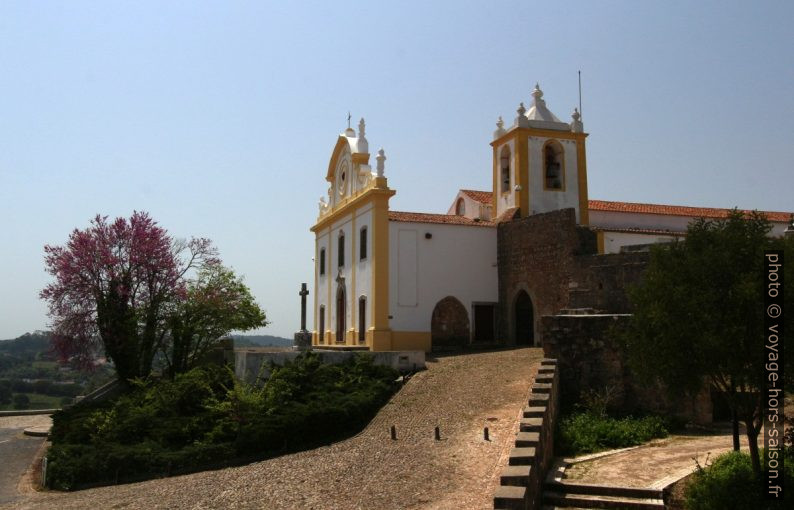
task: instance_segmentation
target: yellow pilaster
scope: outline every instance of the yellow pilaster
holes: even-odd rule
[[[580,214],[579,223],[582,225],[589,225],[589,208],[588,187],[585,142],[586,133],[576,139],[577,155],[577,166],[578,176],[579,198],[579,208]]]
[[[319,285],[319,249],[317,239],[315,239],[314,278],[313,315],[313,321],[312,344],[317,346],[318,340],[319,325],[318,318],[318,293],[320,292]]]
[[[515,203],[520,209],[520,213],[521,217],[528,217],[531,213],[529,206],[529,193],[530,187],[528,141],[526,134],[518,130],[514,139],[516,166],[516,184],[520,188],[515,194]]]
[[[335,317],[331,312],[336,303],[332,299],[333,275],[332,264],[332,246],[333,242],[331,225],[329,224],[327,232],[328,246],[326,253],[326,278],[327,294],[328,298],[326,306],[326,330],[329,334],[326,334],[326,343],[332,344],[334,342],[329,332],[334,330],[332,317]]]
[[[379,351],[391,349],[391,331],[388,317],[389,313],[389,237],[388,204],[389,199],[395,192],[387,187],[386,178],[377,178],[376,182],[377,194],[372,197],[372,262],[371,276],[372,288],[370,300],[372,323],[371,337],[368,331],[368,343],[371,338],[370,349]]]
[[[499,214],[497,205],[498,199],[499,172],[500,170],[498,167],[497,146],[493,145],[493,168],[492,207],[492,211],[493,219],[497,218]]]
[[[347,343],[353,346],[356,342],[355,339],[357,328],[356,318],[357,312],[356,269],[358,259],[357,257],[356,248],[358,233],[356,227],[356,210],[352,211],[351,228],[351,249],[349,258],[351,266],[351,282],[348,294],[348,300],[351,311],[351,323],[348,329],[347,335]]]

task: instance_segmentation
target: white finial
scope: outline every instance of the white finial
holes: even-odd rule
[[[534,89],[531,94],[535,101],[536,102],[542,99],[543,95],[543,93],[538,84],[537,81]]]
[[[573,132],[583,132],[583,124],[580,119],[581,119],[581,115],[578,110],[578,108],[574,108],[572,115],[571,130]]]
[[[377,163],[376,167],[377,173],[377,177],[381,178],[384,177],[385,160],[387,159],[383,148],[380,148],[377,153],[376,159]]]
[[[359,134],[356,146],[356,151],[360,153],[369,154],[368,146],[368,142],[365,136],[365,121],[363,117],[359,120]]]
[[[351,117],[352,117],[350,111],[348,113],[347,120],[348,126],[347,124],[347,129],[351,129],[351,123],[350,125]]]
[[[506,132],[504,128],[504,124],[503,120],[501,116],[499,116],[497,122],[496,121],[497,130],[494,131],[494,139],[496,139],[500,137]]]
[[[526,109],[523,102],[521,102],[517,110],[518,115],[515,120],[514,125],[520,127],[528,127],[529,125],[528,120],[526,116]]]

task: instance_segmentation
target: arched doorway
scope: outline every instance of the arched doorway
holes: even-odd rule
[[[517,345],[534,345],[534,311],[532,302],[529,296],[525,290],[521,290],[516,297],[514,309],[515,338]]]
[[[470,331],[468,313],[459,300],[451,296],[447,296],[436,304],[432,313],[431,324],[431,350],[447,350],[461,348],[469,343]]]
[[[346,295],[344,287],[340,285],[338,288],[336,302],[336,311],[337,315],[336,320],[336,342],[341,343],[345,343],[346,317]]]

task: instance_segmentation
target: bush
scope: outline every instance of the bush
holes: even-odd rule
[[[20,393],[13,396],[13,405],[14,409],[23,410],[29,408],[30,404],[30,398],[25,394]]]
[[[759,480],[753,472],[751,459],[747,453],[732,451],[718,456],[713,463],[705,467],[699,466],[685,490],[686,509],[692,510],[761,510],[784,509],[783,502],[764,500],[762,492],[765,481]],[[791,487],[794,482],[794,456],[788,450],[784,464],[783,485]],[[766,458],[761,451],[761,459]]]
[[[662,418],[654,416],[639,418],[630,417],[619,419],[587,412],[570,415],[562,419],[557,434],[557,447],[559,452],[566,455],[575,455],[638,445],[654,438],[666,437],[668,433]]]
[[[51,436],[53,444],[48,455],[48,482],[52,487],[68,490],[87,486],[132,481],[248,461],[324,444],[356,433],[368,422],[393,393],[397,374],[392,368],[372,365],[371,358],[359,356],[341,365],[322,365],[316,355],[309,353],[282,367],[273,367],[270,379],[260,388],[236,380],[229,370],[213,367],[196,368],[171,380],[136,382],[131,391],[112,402],[79,404],[54,414]]]

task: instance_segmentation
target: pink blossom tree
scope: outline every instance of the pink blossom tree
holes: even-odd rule
[[[169,333],[169,317],[188,296],[188,272],[219,265],[217,251],[208,239],[175,240],[146,213],[136,212],[128,219],[119,218],[109,223],[107,217],[97,215],[86,230],[75,229],[64,246],[45,246],[45,266],[54,279],[39,295],[48,303],[55,349],[61,357],[85,366],[93,362],[94,355],[103,347],[106,357],[114,362],[119,379],[124,382],[135,377],[147,377],[151,372],[156,353],[163,349]]]

